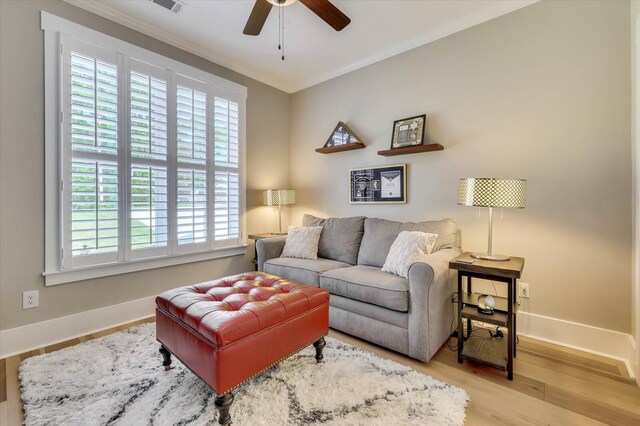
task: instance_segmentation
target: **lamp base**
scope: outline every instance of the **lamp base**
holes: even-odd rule
[[[500,255],[494,255],[492,254],[490,255],[486,253],[473,253],[470,255],[474,258],[483,260],[496,261],[506,261],[510,260],[510,256]]]

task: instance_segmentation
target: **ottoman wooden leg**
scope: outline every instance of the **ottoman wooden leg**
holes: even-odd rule
[[[316,350],[316,354],[315,358],[319,364],[323,359],[323,350],[326,345],[326,342],[324,338],[322,338],[312,344],[315,348]]]
[[[170,366],[172,362],[171,359],[171,354],[168,350],[164,345],[161,345],[159,351],[162,355],[163,357],[163,361],[162,365],[164,366],[165,370],[166,371],[170,369],[171,368]]]
[[[217,396],[215,403],[214,403],[217,409],[219,414],[218,423],[221,425],[227,425],[231,424],[230,408],[234,400],[234,395],[230,392],[222,396]]]

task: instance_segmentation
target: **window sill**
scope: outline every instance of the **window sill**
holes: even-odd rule
[[[197,253],[167,257],[148,259],[98,266],[59,271],[46,272],[42,273],[45,278],[45,285],[49,286],[91,279],[116,275],[189,263],[233,256],[244,255],[246,252],[246,245],[238,246]]]

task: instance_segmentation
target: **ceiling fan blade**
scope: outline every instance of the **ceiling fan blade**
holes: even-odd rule
[[[328,24],[337,31],[340,31],[348,25],[351,21],[349,18],[328,0],[299,0],[302,3]]]
[[[251,35],[255,36],[259,35],[261,31],[272,8],[272,4],[265,0],[256,0],[255,4],[253,8],[243,31],[244,35]]]

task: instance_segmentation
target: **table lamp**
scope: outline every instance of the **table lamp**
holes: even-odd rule
[[[289,189],[269,189],[264,191],[263,192],[264,201],[263,204],[269,206],[278,206],[279,218],[279,233],[282,234],[281,209],[283,205],[290,205],[295,204],[295,190]]]
[[[459,205],[489,208],[488,241],[488,248],[487,253],[472,253],[472,257],[479,259],[495,261],[506,261],[510,259],[508,256],[500,255],[496,255],[492,253],[492,210],[494,207],[507,208],[525,208],[527,181],[523,179],[477,178],[461,178],[459,183],[458,202]]]

